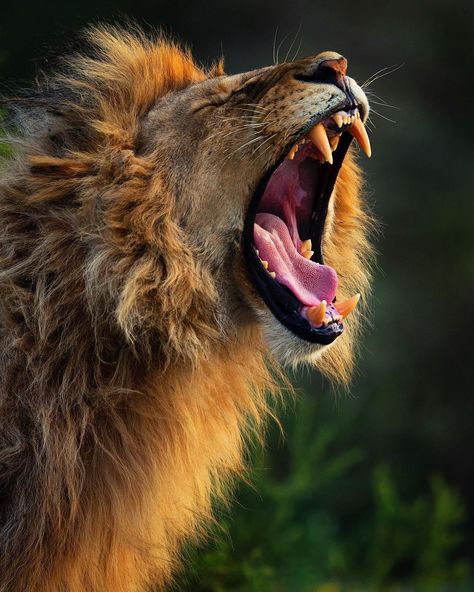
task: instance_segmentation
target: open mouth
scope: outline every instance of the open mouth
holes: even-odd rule
[[[359,106],[349,105],[327,115],[303,134],[300,138],[265,175],[254,194],[246,218],[243,239],[249,274],[262,299],[278,320],[298,337],[314,343],[329,344],[344,331],[344,318],[356,307],[359,298],[358,294],[343,302],[336,301],[338,282],[337,271],[323,262],[322,242],[329,202],[337,176],[352,139],[356,139],[364,152],[370,157],[370,143],[360,116]]]

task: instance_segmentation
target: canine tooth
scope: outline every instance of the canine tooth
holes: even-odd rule
[[[316,306],[308,308],[307,312],[307,316],[310,321],[315,325],[321,325],[323,322],[326,313],[327,303],[325,300],[322,300],[320,304]]]
[[[363,122],[358,118],[348,130],[351,135],[356,139],[360,147],[369,158],[371,157],[371,147],[369,138]]]
[[[311,239],[308,239],[301,242],[300,252],[303,253],[304,251],[311,250],[312,248],[312,243]]]
[[[354,310],[358,303],[360,298],[360,294],[356,294],[356,295],[341,303],[336,302],[334,305],[336,309],[343,318],[345,318]]]
[[[269,272],[269,275],[274,279],[276,279],[276,272]]]
[[[310,130],[309,135],[310,139],[323,156],[325,160],[332,164],[333,164],[332,152],[324,125],[321,123],[319,123]]]
[[[258,257],[259,255],[259,250],[256,249],[256,253]]]
[[[329,140],[331,148],[333,152],[337,149],[340,138],[340,135],[335,135],[337,136],[334,136]]]
[[[343,124],[343,119],[341,115],[337,113],[333,115],[333,119],[336,123],[339,128],[341,128]]]
[[[310,250],[306,250],[301,252],[302,256],[306,258],[307,259],[311,259],[314,253],[314,251]]]
[[[266,269],[268,269],[269,263],[268,265],[268,261],[262,260],[260,260],[262,264],[262,266]]]

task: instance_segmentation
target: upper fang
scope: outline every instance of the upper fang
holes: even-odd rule
[[[321,153],[325,160],[331,164],[333,164],[333,158],[330,144],[327,135],[326,130],[322,122],[313,127],[310,131],[308,135],[310,139],[316,147]]]
[[[361,119],[356,119],[352,125],[348,130],[351,135],[356,139],[360,147],[370,159],[371,153],[371,147],[369,138],[367,132],[363,123]]]

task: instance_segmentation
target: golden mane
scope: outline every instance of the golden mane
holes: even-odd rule
[[[211,495],[222,496],[232,475],[241,474],[245,435],[250,424],[259,425],[266,412],[265,393],[271,384],[256,330],[249,331],[242,343],[220,344],[208,316],[212,313],[212,287],[184,249],[179,229],[171,220],[172,197],[154,175],[157,163],[135,155],[139,119],[159,96],[210,76],[194,64],[189,54],[161,37],[154,43],[134,34],[98,28],[88,32],[97,55],[70,60],[64,73],[57,75],[16,118],[23,129],[22,148],[0,184],[1,267],[0,490],[0,589],[29,591],[142,590],[153,581],[163,586],[175,566],[181,540],[195,537],[212,518]],[[96,207],[104,208],[106,224],[97,228]],[[213,340],[212,360],[205,360],[210,349],[206,339]],[[64,155],[54,155],[50,143],[59,146]],[[48,134],[61,122],[52,141]]]
[[[198,264],[184,241],[182,228],[173,220],[174,198],[156,154],[142,150],[139,121],[160,97],[223,72],[221,63],[208,71],[195,65],[189,52],[160,36],[151,41],[139,32],[97,27],[86,34],[94,54],[71,57],[56,76],[45,78],[32,97],[11,103],[18,131],[16,156],[4,169],[0,183],[0,573],[0,592],[145,591],[152,582],[163,588],[177,566],[182,540],[201,536],[212,519],[212,498],[226,499],[232,478],[243,473],[246,435],[262,433],[269,393],[277,391],[268,363],[259,328],[249,324],[237,334],[223,336],[216,327],[215,288],[210,272]],[[357,196],[360,180],[356,166],[348,160],[336,185],[338,232],[334,237],[334,265],[342,269],[343,291],[369,287],[366,261],[371,253],[365,236],[369,220]],[[352,331],[336,342],[321,363],[324,372],[346,380],[350,367]]]

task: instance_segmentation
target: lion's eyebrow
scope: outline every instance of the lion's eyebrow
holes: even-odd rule
[[[233,94],[231,91],[226,94],[222,94],[218,96],[211,96],[205,97],[194,102],[191,111],[192,113],[196,113],[206,108],[211,107],[218,107],[226,103]]]

